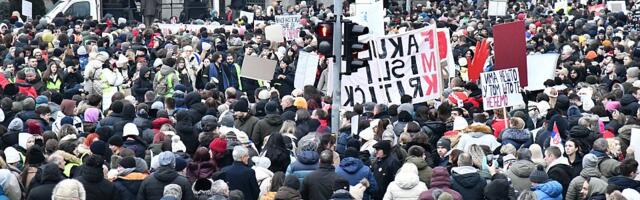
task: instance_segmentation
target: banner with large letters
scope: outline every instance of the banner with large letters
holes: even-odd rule
[[[412,103],[419,103],[438,98],[442,95],[443,83],[436,29],[435,25],[399,34],[375,37],[368,41],[370,48],[364,59],[368,60],[369,66],[348,75],[343,75],[341,79],[341,103],[347,110],[359,103],[371,102],[391,104],[400,104],[400,97],[406,94],[413,97]]]

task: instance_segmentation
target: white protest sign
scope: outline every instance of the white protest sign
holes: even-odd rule
[[[631,132],[630,143],[631,146],[634,152],[634,156],[635,160],[640,160],[640,129],[636,128],[632,128]],[[640,166],[638,166],[638,169],[640,169]]]
[[[301,17],[301,15],[279,15],[275,16],[275,23],[281,25],[283,30],[283,33],[287,41],[289,41],[294,40],[294,39],[299,37],[300,27],[301,26],[299,22]]]
[[[319,62],[319,56],[314,53],[309,53],[302,51],[300,51],[296,68],[295,78],[294,85],[296,89],[303,89],[307,85],[314,85],[315,80],[317,71],[317,67]]]
[[[491,16],[504,16],[506,15],[507,7],[508,7],[507,2],[506,0],[491,0],[490,2],[489,0],[488,11],[488,15]]]
[[[372,0],[368,2],[361,2],[363,3],[356,2],[354,9],[355,9],[353,18],[352,16],[347,18],[358,24],[369,27],[370,33],[376,36],[384,36],[385,32],[384,25],[384,9],[382,0]]]
[[[544,82],[549,79],[554,79],[555,68],[558,60],[559,54],[539,54],[535,55],[527,55],[527,66],[535,66],[535,70],[527,70],[527,78],[528,86],[524,89],[531,91],[541,90],[545,89]]]
[[[273,24],[275,25],[272,25],[265,27],[265,39],[266,39],[273,42],[284,42],[283,31],[282,25],[278,24]]]
[[[480,76],[484,110],[491,110],[501,108],[508,107],[522,103],[522,96],[520,93],[520,88],[519,77],[517,68],[511,68],[507,69],[481,73]]]
[[[24,0],[22,0],[22,15],[29,16],[27,17],[32,18],[32,3],[28,1]]]
[[[607,9],[614,13],[621,12],[622,12],[626,13],[627,11],[626,6],[626,2],[624,1],[607,1]]]
[[[254,19],[254,13],[250,12],[242,11],[240,11],[240,17],[246,16],[247,18],[247,23],[253,23]]]
[[[242,66],[241,72],[241,76],[244,77],[257,80],[271,81],[273,78],[277,63],[277,61],[258,57],[254,56],[246,56],[243,61]]]
[[[348,109],[352,108],[357,103],[374,102],[388,104],[401,104],[400,97],[406,94],[412,97],[412,103],[419,103],[438,98],[442,95],[442,76],[438,52],[436,27],[433,25],[399,34],[377,37],[373,37],[368,43],[370,47],[368,57],[363,59],[368,60],[369,66],[358,70],[350,75],[343,75],[341,82],[341,105]]]
[[[566,12],[569,12],[567,11],[568,5],[568,4],[567,0],[561,0],[557,1],[554,5],[554,9],[556,12],[560,10],[561,9],[562,9]]]

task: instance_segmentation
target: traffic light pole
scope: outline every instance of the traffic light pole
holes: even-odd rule
[[[331,76],[332,80],[332,102],[331,125],[331,132],[337,135],[340,127],[340,115],[341,99],[340,95],[341,91],[341,83],[340,76],[341,72],[342,56],[342,21],[341,23],[342,18],[343,4],[342,0],[334,0],[334,12],[335,20],[333,32],[333,42],[334,64]]]

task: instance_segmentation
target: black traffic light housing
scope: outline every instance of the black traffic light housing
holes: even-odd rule
[[[363,43],[358,40],[359,36],[361,36],[369,33],[369,29],[365,26],[359,25],[355,23],[348,20],[344,20],[344,31],[343,38],[344,59],[346,62],[346,74],[351,74],[349,73],[356,72],[359,68],[363,68],[368,65],[367,61],[363,59],[359,59],[358,56],[359,52],[366,51],[369,49],[369,45],[367,43]]]
[[[318,52],[326,56],[330,56],[334,54],[333,49],[333,23],[331,22],[321,22],[316,26],[315,33],[317,37],[317,42]]]

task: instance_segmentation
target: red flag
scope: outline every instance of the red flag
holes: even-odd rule
[[[486,39],[481,40],[483,41],[477,43],[476,47],[476,51],[473,59],[471,64],[470,64],[468,68],[468,72],[469,80],[474,81],[478,80],[481,72],[483,71],[485,62],[488,58],[489,54],[488,43]]]

